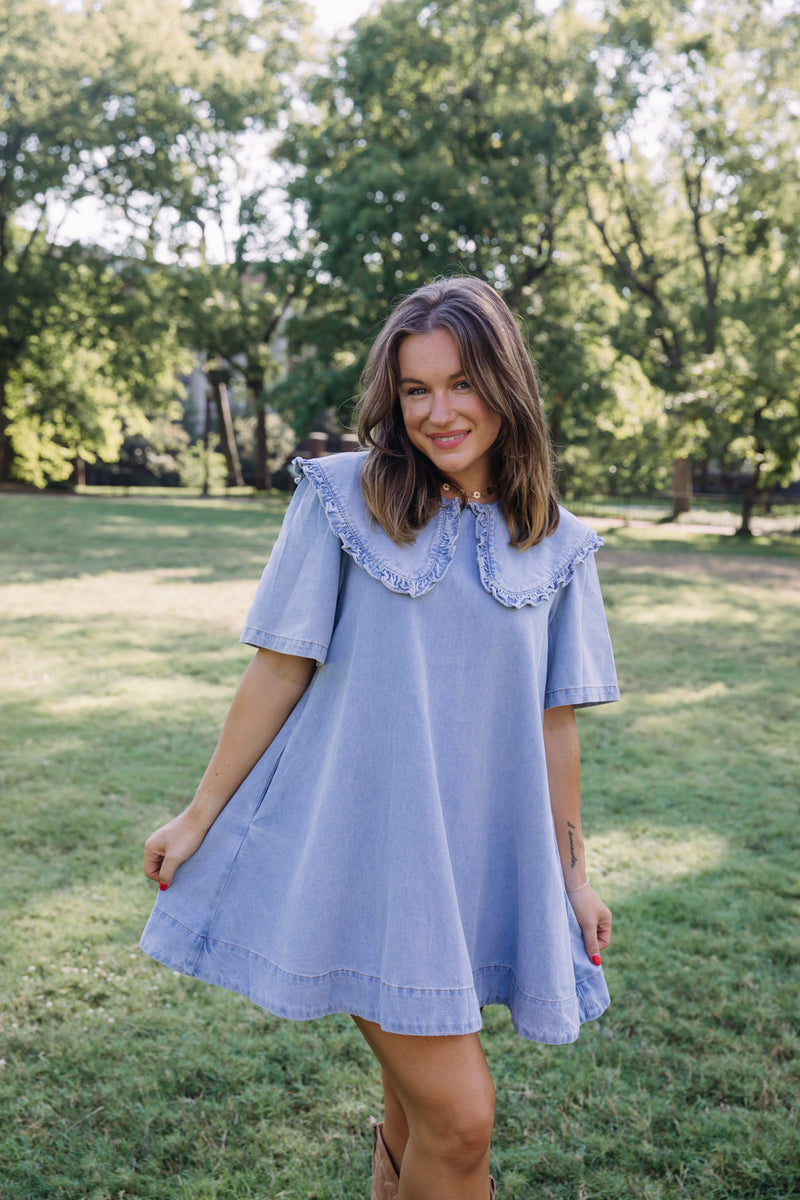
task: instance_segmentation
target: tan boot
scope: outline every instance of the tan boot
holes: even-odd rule
[[[370,1200],[397,1200],[399,1185],[399,1178],[397,1170],[384,1141],[382,1133],[383,1127],[376,1119],[371,1117],[370,1124],[372,1139],[372,1180]]]
[[[399,1178],[397,1170],[382,1136],[382,1123],[371,1117],[370,1122],[373,1149],[372,1154],[372,1180],[370,1200],[397,1200],[399,1185]],[[496,1192],[496,1181],[490,1176],[490,1200],[495,1200]]]

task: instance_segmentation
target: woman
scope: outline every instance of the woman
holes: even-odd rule
[[[385,1122],[373,1122],[373,1200],[484,1200],[495,1191],[488,1169],[495,1094],[478,1035],[484,1004],[505,1003],[521,1036],[551,1044],[576,1040],[580,1023],[598,1016],[609,1003],[599,953],[610,941],[611,914],[588,883],[581,830],[579,754],[574,708],[617,699],[615,672],[593,559],[601,540],[555,502],[546,429],[533,370],[513,317],[498,293],[480,280],[460,276],[422,287],[399,305],[372,347],[365,371],[358,432],[368,451],[296,463],[299,485],[247,619],[242,640],[259,648],[239,687],[208,769],[189,808],[147,840],[144,871],[163,891],[141,941],[145,950],[172,968],[245,994],[273,1013],[298,1020],[349,1011],[382,1067]]]

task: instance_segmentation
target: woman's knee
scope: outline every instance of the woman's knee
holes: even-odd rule
[[[441,1104],[432,1112],[421,1114],[419,1122],[414,1122],[414,1131],[432,1154],[446,1162],[454,1169],[469,1172],[476,1168],[488,1155],[494,1124],[495,1102],[494,1087],[489,1077],[468,1092],[453,1096],[449,1103]]]

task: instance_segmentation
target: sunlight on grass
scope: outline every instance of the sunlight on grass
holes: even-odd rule
[[[688,604],[684,599],[671,601],[668,597],[660,599],[645,611],[640,611],[630,618],[631,624],[650,626],[659,626],[666,622],[685,626],[719,620],[723,609],[726,624],[740,626],[751,626],[758,622],[758,614],[741,602],[732,603],[720,602],[720,597],[709,590],[704,594],[694,595]]]
[[[630,824],[625,829],[602,835],[592,835],[588,840],[590,861],[598,867],[596,873],[622,903],[627,891],[641,891],[689,879],[720,867],[731,853],[731,840],[701,826],[689,835],[684,824],[678,832],[673,827],[648,824],[643,825]]]
[[[307,1023],[282,1022],[237,997],[159,968],[135,948],[155,894],[140,868],[144,836],[188,801],[209,757],[233,689],[252,651],[236,640],[278,524],[284,502],[4,496],[0,538],[0,650],[5,668],[0,713],[0,836],[3,840],[0,959],[0,1193],[9,1200],[268,1200],[361,1200],[369,1191],[368,1115],[379,1110],[379,1081],[368,1052],[345,1016]],[[497,1082],[498,1112],[492,1165],[503,1200],[787,1200],[798,1196],[800,1061],[798,910],[800,727],[796,648],[800,643],[800,543],[752,544],[668,528],[610,530],[599,564],[623,691],[623,703],[580,713],[589,876],[614,909],[615,935],[605,956],[613,1007],[571,1047],[535,1047],[514,1035],[505,1009],[487,1008],[483,1040]]]
[[[688,706],[721,700],[731,695],[732,689],[731,685],[721,680],[706,685],[695,687],[685,685],[662,689],[637,699],[637,705],[644,710],[653,709],[661,719],[677,710],[683,711]]]
[[[722,554],[754,558],[778,556],[794,559],[800,558],[800,543],[796,526],[791,532],[769,533],[750,539],[735,537],[732,529],[721,531],[698,530],[695,526],[671,523],[655,524],[649,522],[638,525],[622,526],[602,520],[593,521],[588,515],[585,520],[600,531],[609,547],[651,549],[659,552],[682,551],[710,551]]]

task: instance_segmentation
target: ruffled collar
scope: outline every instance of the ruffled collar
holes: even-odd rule
[[[295,459],[292,465],[297,482],[306,477],[320,498],[331,528],[355,563],[392,591],[415,597],[428,592],[445,574],[451,562],[461,526],[461,503],[456,499],[444,499],[438,512],[419,532],[413,545],[398,546],[372,518],[365,505],[358,481],[366,452],[348,452],[319,459]],[[575,566],[598,549],[603,542],[595,532],[562,507],[558,529],[539,544],[523,552],[509,546],[508,529],[499,504],[469,504],[475,515],[476,554],[480,578],[485,590],[505,606],[513,608],[540,604],[571,580]]]

